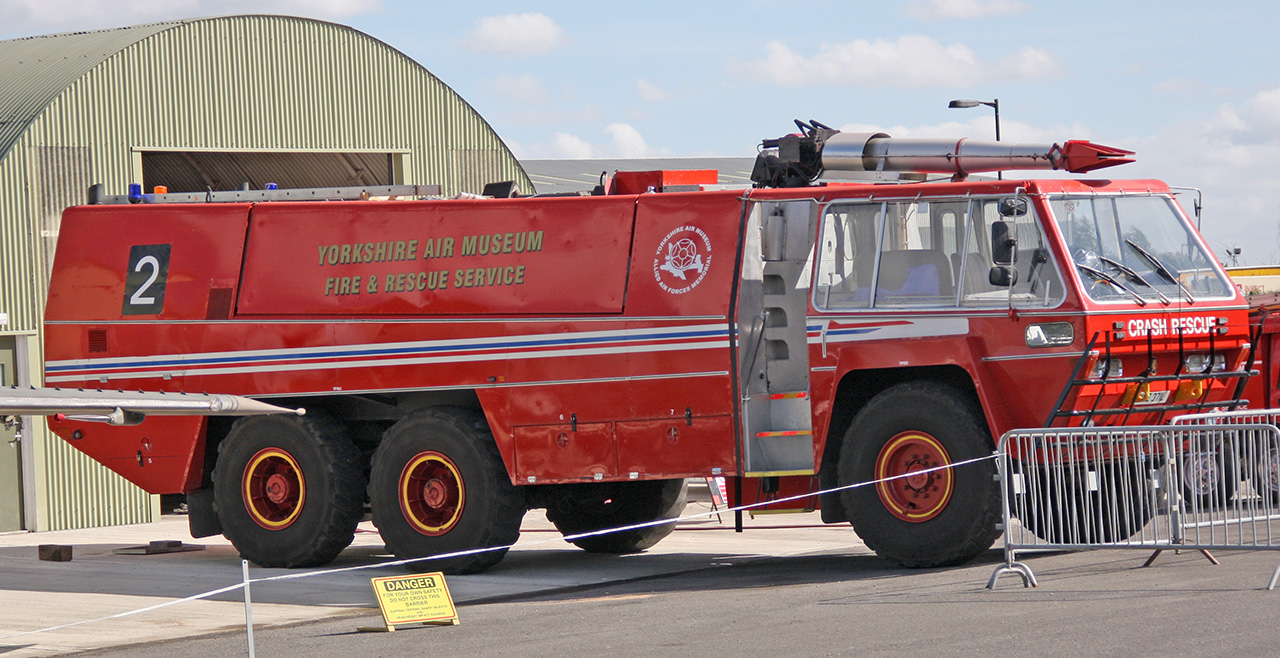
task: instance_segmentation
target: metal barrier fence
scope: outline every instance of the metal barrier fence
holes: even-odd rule
[[[1010,431],[1000,439],[997,456],[1004,500],[1005,562],[992,575],[987,587],[992,589],[1001,574],[1019,574],[1025,587],[1038,585],[1030,567],[1016,560],[1018,553],[1105,548],[1144,548],[1154,551],[1147,565],[1164,549],[1199,550],[1212,561],[1211,549],[1280,549],[1280,431],[1272,421],[1280,417],[1280,410],[1183,415],[1173,425],[1094,428],[1057,428]],[[1280,574],[1278,566],[1267,589],[1273,589]]]
[[[1183,428],[1209,428],[1203,436],[1197,435],[1171,472],[1177,477],[1170,482],[1176,485],[1186,508],[1200,512],[1201,518],[1185,524],[1184,531],[1191,533],[1190,538],[1197,540],[1202,532],[1209,532],[1211,539],[1226,524],[1235,519],[1275,513],[1275,507],[1280,506],[1280,445],[1251,436],[1250,426],[1276,426],[1280,418],[1280,409],[1267,409],[1183,415],[1172,419],[1173,426]],[[1230,437],[1228,441],[1216,440],[1221,436]]]

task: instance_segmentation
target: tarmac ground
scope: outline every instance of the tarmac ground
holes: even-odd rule
[[[1044,606],[1073,606],[1059,623],[1061,638],[1049,638],[1043,628],[1033,636],[1064,650],[1101,620],[1127,620],[1134,638],[1155,632],[1170,646],[1208,642],[1196,615],[1169,626],[1170,615],[1211,608],[1220,617],[1210,627],[1246,623],[1252,632],[1232,631],[1231,655],[1250,655],[1253,649],[1279,640],[1268,620],[1277,592],[1264,591],[1278,558],[1270,551],[1223,551],[1219,567],[1193,552],[1166,551],[1153,569],[1140,568],[1150,551],[1093,551],[1028,556],[1042,586],[1025,590],[1017,576],[1004,576],[993,593],[983,588],[1002,558],[999,546],[972,563],[955,569],[905,570],[891,568],[865,548],[847,524],[823,525],[817,513],[745,516],[745,533],[734,533],[732,514],[714,515],[705,497],[692,490],[692,500],[675,532],[645,553],[621,556],[590,554],[566,543],[538,509],[526,515],[520,540],[499,565],[481,574],[447,577],[449,590],[463,618],[469,605],[478,611],[557,598],[589,600],[595,593],[653,587],[687,587],[700,595],[731,584],[728,571],[746,579],[738,588],[780,587],[779,596],[793,583],[849,581],[856,584],[849,600],[870,602],[862,613],[870,627],[886,629],[895,621],[874,616],[906,603],[960,605],[959,612],[933,620],[949,642],[974,642],[968,655],[990,655],[992,643],[1005,641],[1000,619],[1046,613]],[[0,534],[0,657],[19,658],[103,651],[112,655],[139,654],[170,655],[163,642],[196,638],[198,643],[246,634],[242,563],[236,550],[222,537],[191,539],[184,516],[165,516],[157,523],[55,532]],[[265,639],[269,632],[332,635],[335,623],[341,633],[353,633],[378,615],[370,578],[411,573],[404,566],[392,566],[377,533],[364,522],[351,547],[323,570],[250,569],[253,626]],[[178,541],[197,550],[147,555],[134,550],[155,541]],[[38,560],[39,545],[72,546],[72,560],[64,562]],[[800,615],[804,620],[834,608],[821,605]],[[199,601],[182,599],[226,588],[231,588]],[[921,632],[914,621],[898,636]],[[491,645],[476,644],[477,653],[492,653]],[[797,625],[796,634],[824,635]],[[413,571],[431,572],[429,561]],[[1133,606],[1142,601],[1146,616]]]
[[[0,620],[0,654],[8,658],[58,655],[246,628],[244,593],[239,587],[199,600],[173,602],[243,582],[242,562],[237,552],[223,536],[191,539],[185,516],[174,515],[154,523],[62,531],[0,534],[0,609],[7,611]],[[481,574],[447,577],[449,590],[456,605],[502,601],[707,569],[718,564],[771,557],[818,554],[871,555],[847,524],[823,526],[817,513],[745,516],[746,533],[733,532],[733,514],[699,517],[680,522],[673,534],[642,554],[618,556],[590,554],[565,542],[539,509],[526,514],[520,540],[499,565]],[[405,566],[376,566],[391,559],[370,522],[359,526],[355,540],[334,562],[309,577],[250,584],[254,628],[302,623],[344,616],[366,616],[377,609],[370,578],[411,573]],[[73,559],[63,562],[38,560],[39,545],[71,546]],[[200,549],[156,554],[136,554],[153,542],[177,542]],[[298,570],[249,567],[251,580],[302,573]],[[712,507],[695,494],[685,516],[709,512]],[[429,561],[415,571],[432,572]],[[134,548],[133,554],[116,552]]]

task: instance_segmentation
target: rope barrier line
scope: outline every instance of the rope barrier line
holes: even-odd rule
[[[137,609],[88,620],[84,620],[51,627],[0,636],[3,640],[59,630],[81,625],[122,618],[153,611],[242,589],[251,584],[300,579],[315,576],[406,565],[511,549],[517,544],[471,549],[422,557],[379,562],[372,564],[298,572],[260,578],[255,578],[217,589]],[[770,505],[806,499],[815,496],[868,486],[995,459],[1000,456],[994,454],[880,479],[857,483],[744,505],[683,516],[673,519],[665,519],[539,540],[520,544],[521,548],[573,541],[578,539],[676,523],[725,513],[749,510]]]

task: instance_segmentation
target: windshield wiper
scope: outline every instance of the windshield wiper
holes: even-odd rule
[[[1136,292],[1121,283],[1116,279],[1110,275],[1087,265],[1076,263],[1076,267],[1080,270],[1089,274],[1100,280],[1105,282],[1133,297],[1141,306],[1147,305],[1148,301]]]
[[[1107,257],[1099,255],[1098,259],[1114,268],[1134,280],[1152,289],[1164,305],[1169,305],[1172,301],[1138,273],[1124,264]]]
[[[1157,272],[1168,281],[1175,284],[1185,296],[1189,304],[1194,305],[1197,301],[1191,293],[1181,282],[1178,276],[1166,266],[1156,257],[1130,239],[1125,239],[1126,243],[1141,256],[1153,265]]]

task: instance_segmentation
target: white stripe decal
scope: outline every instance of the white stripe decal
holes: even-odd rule
[[[965,317],[944,317],[938,318],[889,319],[879,320],[856,320],[824,319],[822,324],[807,324],[809,344],[823,343],[823,324],[827,324],[825,339],[827,343],[912,338],[922,338],[964,335],[969,333],[969,319]]]
[[[728,328],[723,324],[680,327],[471,339],[301,348],[280,350],[256,350],[179,355],[52,361],[47,364],[47,382],[64,382],[107,377],[111,379],[132,379],[176,375],[206,375],[378,367],[541,358],[555,358],[625,353],[710,349],[727,347]]]

